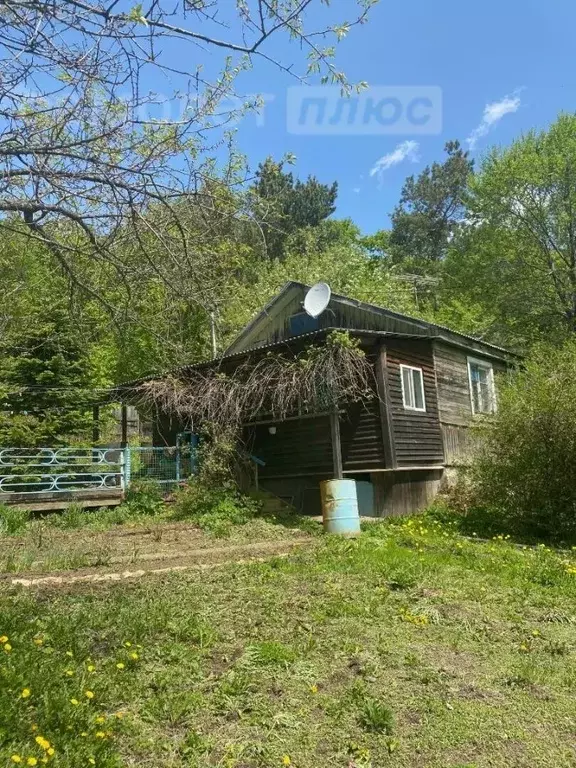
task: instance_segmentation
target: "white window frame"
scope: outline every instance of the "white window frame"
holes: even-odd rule
[[[475,416],[487,416],[495,413],[497,409],[497,403],[494,376],[494,371],[492,363],[486,360],[472,357],[468,357],[467,362],[470,400],[472,414]],[[471,365],[475,365],[488,371],[489,395],[491,402],[491,410],[487,411],[481,411],[477,412],[475,409],[472,377],[471,370]]]
[[[417,412],[426,412],[426,402],[423,369],[419,367],[401,364],[400,367],[400,376],[404,409]],[[404,384],[404,369],[412,372],[417,370],[420,374],[420,378],[422,389],[422,399],[423,407],[418,407],[407,403],[407,395]],[[413,381],[414,381],[412,373],[411,373],[410,378],[413,388]],[[416,399],[412,391],[413,401],[415,403]]]

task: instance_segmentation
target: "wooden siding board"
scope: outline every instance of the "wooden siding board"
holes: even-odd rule
[[[431,342],[414,340],[408,341],[395,340],[387,345],[387,368],[391,418],[395,447],[397,466],[402,467],[413,465],[442,465],[444,460],[442,434],[440,429],[433,355]],[[410,365],[422,369],[426,408],[425,412],[405,410],[403,402],[400,368],[402,364]]]

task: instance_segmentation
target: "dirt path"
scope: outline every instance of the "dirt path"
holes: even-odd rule
[[[65,586],[77,583],[93,583],[112,582],[143,577],[149,574],[162,574],[193,569],[200,570],[216,567],[230,563],[239,563],[265,560],[275,556],[286,557],[295,549],[312,543],[314,538],[302,536],[291,540],[281,541],[275,540],[219,547],[204,548],[182,552],[172,552],[170,556],[160,552],[156,557],[149,555],[132,563],[132,568],[121,571],[116,568],[85,568],[48,574],[37,574],[27,577],[4,574],[0,575],[0,582],[26,587],[49,586]]]

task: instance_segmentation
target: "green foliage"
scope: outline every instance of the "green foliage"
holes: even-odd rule
[[[0,535],[13,535],[21,533],[26,528],[30,515],[28,511],[0,503]]]
[[[572,341],[560,349],[538,348],[526,362],[524,369],[515,373],[511,381],[500,388],[498,412],[481,430],[482,448],[473,470],[472,478],[476,494],[476,503],[486,507],[502,526],[538,537],[555,540],[573,540],[576,536],[576,412],[576,343]]]
[[[432,270],[443,258],[450,242],[458,230],[464,214],[464,199],[469,178],[473,171],[473,162],[457,141],[450,141],[444,146],[448,158],[442,163],[435,163],[426,167],[418,177],[411,176],[406,179],[402,190],[400,202],[393,212],[389,246],[394,261],[399,262],[409,271],[419,273]]]
[[[153,516],[159,514],[164,507],[164,493],[160,485],[152,480],[132,481],[125,495],[125,499],[122,505],[127,510],[130,515],[141,516]]]
[[[257,180],[253,186],[256,214],[262,222],[262,228],[268,257],[272,259],[283,259],[285,254],[285,247],[288,236],[298,230],[317,226],[335,211],[335,203],[338,189],[336,181],[331,185],[324,185],[315,178],[310,176],[306,181],[295,180],[291,172],[286,173],[283,169],[284,163],[268,158],[265,162],[260,164],[256,173]]]
[[[387,735],[392,735],[394,728],[394,716],[392,710],[380,701],[373,699],[369,699],[365,701],[359,714],[359,722],[365,730]]]
[[[482,163],[480,170],[471,178],[466,203],[468,224],[451,248],[446,260],[439,300],[444,305],[456,300],[465,305],[484,310],[483,332],[496,341],[526,350],[538,341],[560,343],[576,330],[576,241],[573,235],[576,222],[576,115],[562,114],[546,131],[531,131],[508,146],[491,150]],[[476,310],[481,330],[482,314]]]
[[[229,484],[222,486],[215,486],[208,484],[201,478],[192,478],[177,496],[175,504],[174,515],[175,519],[184,519],[196,522],[201,529],[211,533],[216,536],[227,536],[231,533],[233,526],[245,524],[259,512],[260,506],[259,502],[241,493]]]

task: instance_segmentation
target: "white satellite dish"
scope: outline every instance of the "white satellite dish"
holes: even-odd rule
[[[327,307],[330,301],[331,295],[331,290],[328,284],[323,282],[319,282],[312,286],[307,293],[304,300],[304,308],[307,314],[316,319]]]

